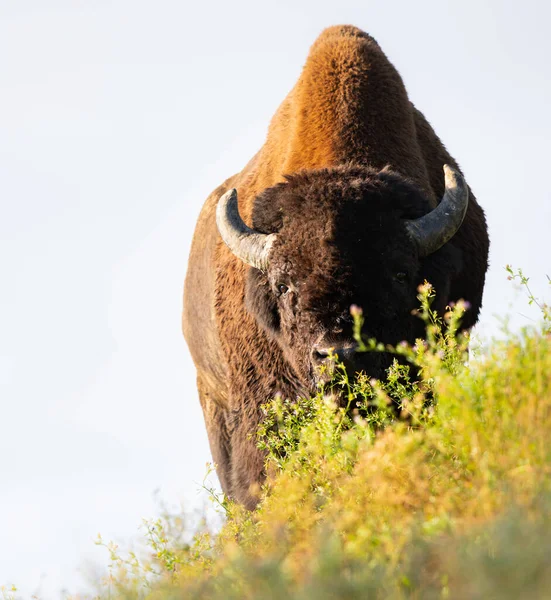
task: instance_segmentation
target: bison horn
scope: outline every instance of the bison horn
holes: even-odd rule
[[[444,165],[445,181],[445,193],[439,205],[429,213],[415,220],[406,221],[406,227],[410,235],[416,243],[421,256],[426,256],[436,251],[452,238],[462,224],[468,205],[468,188],[463,177],[459,172],[448,165]]]
[[[218,202],[216,213],[216,221],[219,232],[224,242],[235,256],[247,264],[265,272],[269,264],[268,257],[271,246],[276,238],[276,234],[266,234],[260,233],[248,227],[241,218],[238,209],[237,191],[233,189],[224,194]]]

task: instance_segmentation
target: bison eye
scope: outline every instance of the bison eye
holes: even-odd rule
[[[287,293],[289,289],[285,284],[279,283],[281,284],[277,284],[276,288],[277,286],[278,295],[283,295]]]
[[[399,283],[403,283],[405,282],[407,278],[407,274],[404,272],[398,272],[397,274],[396,272],[395,278]]]

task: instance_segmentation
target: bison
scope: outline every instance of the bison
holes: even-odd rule
[[[229,178],[207,198],[195,228],[184,291],[183,331],[197,370],[197,384],[212,453],[223,490],[230,497],[252,509],[259,500],[256,491],[263,478],[264,459],[254,436],[262,417],[261,405],[277,395],[292,399],[315,390],[317,367],[325,361],[331,348],[354,369],[381,378],[390,364],[385,354],[356,354],[350,313],[352,303],[364,308],[366,334],[385,343],[412,342],[423,333],[421,321],[413,316],[418,285],[428,279],[437,291],[434,307],[441,312],[450,302],[463,298],[471,304],[462,326],[469,329],[477,320],[480,311],[489,247],[485,216],[456,164],[421,112],[409,100],[400,75],[371,36],[351,25],[326,28],[314,43],[298,81],[279,108],[271,122],[265,144],[240,173]]]

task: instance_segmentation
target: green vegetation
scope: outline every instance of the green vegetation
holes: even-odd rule
[[[168,515],[144,525],[148,550],[144,559],[97,539],[110,550],[110,565],[99,598],[198,599],[269,599],[460,598],[507,599],[548,598],[551,581],[551,309],[532,296],[523,272],[508,268],[509,276],[526,288],[530,303],[538,304],[543,317],[541,325],[497,341],[479,356],[467,356],[468,337],[456,333],[465,305],[454,305],[441,321],[429,310],[433,291],[428,283],[419,289],[420,315],[427,325],[427,341],[391,349],[361,338],[362,313],[353,306],[357,340],[366,352],[392,351],[398,356],[385,383],[362,377],[350,382],[343,368],[335,364],[332,383],[320,388],[317,396],[293,402],[278,397],[265,408],[266,418],[257,441],[267,452],[267,479],[258,509],[249,513],[210,490],[213,502],[225,515],[225,523],[219,532],[209,532],[206,526],[192,538],[181,518]],[[15,598],[15,592],[3,589],[0,597]],[[409,379],[410,366],[421,376]]]
[[[337,364],[331,386],[321,387],[317,396],[292,403],[280,398],[264,408],[267,416],[258,441],[266,449],[268,478],[258,510],[250,513],[213,493],[213,499],[226,513],[226,522],[219,533],[199,532],[189,545],[177,541],[182,530],[177,520],[169,517],[148,525],[150,561],[122,555],[111,545],[111,570],[101,597],[252,599],[455,598],[547,598],[551,589],[551,348],[551,319],[548,307],[542,304],[543,324],[495,343],[479,356],[467,358],[467,337],[455,333],[465,306],[455,305],[441,322],[430,310],[432,289],[427,285],[420,287],[421,315],[427,324],[428,342],[392,349],[399,356],[384,383],[361,377],[352,383]],[[368,352],[387,350],[372,340],[360,340],[362,312],[354,308],[357,338]],[[334,391],[340,390],[349,408],[358,403],[360,410],[338,408]],[[519,280],[535,304],[524,275],[509,268],[510,277]],[[421,371],[418,382],[409,381],[408,364]]]

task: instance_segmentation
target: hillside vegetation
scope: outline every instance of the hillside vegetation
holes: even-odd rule
[[[99,597],[154,598],[241,599],[470,598],[548,598],[551,584],[551,343],[549,308],[542,304],[543,325],[497,341],[477,356],[467,356],[467,338],[455,334],[465,305],[455,305],[441,323],[430,310],[432,291],[427,285],[420,287],[421,316],[427,324],[428,341],[393,349],[399,357],[384,384],[362,377],[352,383],[337,365],[332,385],[321,388],[316,396],[296,402],[278,399],[265,408],[266,422],[257,440],[267,451],[268,478],[257,510],[251,513],[212,494],[227,516],[219,533],[199,532],[189,544],[178,542],[178,521],[166,518],[148,525],[150,559],[142,560],[111,547],[111,569]],[[355,308],[356,336],[367,352],[384,350],[373,341],[360,339],[362,312]],[[407,364],[421,370],[418,383],[409,380]],[[344,397],[352,411],[337,407],[335,389]],[[509,273],[527,286],[521,273]]]

